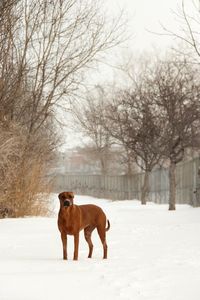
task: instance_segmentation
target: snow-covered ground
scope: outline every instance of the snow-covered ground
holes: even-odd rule
[[[88,248],[82,233],[80,242],[79,261],[73,261],[73,237],[68,238],[68,247],[69,261],[62,261],[62,249],[60,237],[57,227],[57,217],[47,218],[38,218],[8,219],[0,220],[0,300],[56,300],[60,299],[83,300],[116,300],[120,299],[139,300],[200,300],[200,208],[193,208],[187,205],[177,206],[176,212],[168,211],[166,205],[149,204],[145,207],[140,205],[139,201],[128,201],[112,202],[105,200],[98,200],[91,197],[77,196],[75,199],[77,204],[84,203],[94,203],[102,207],[106,213],[111,223],[111,230],[107,233],[108,251],[108,260],[102,260],[102,247],[95,230],[93,233],[94,253],[92,260],[87,258]],[[51,197],[57,202],[57,194]],[[59,209],[56,204],[56,214]]]

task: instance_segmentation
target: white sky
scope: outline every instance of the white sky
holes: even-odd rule
[[[182,0],[103,0],[106,8],[106,13],[112,17],[118,16],[122,8],[128,20],[127,32],[132,37],[124,44],[117,48],[113,48],[108,54],[107,52],[105,61],[112,66],[123,64],[130,55],[137,58],[144,52],[150,52],[155,51],[164,53],[172,45],[177,42],[173,38],[168,36],[162,28],[162,25],[174,32],[178,32],[180,24],[176,19],[175,13],[180,9]],[[95,73],[94,69],[91,76],[89,73],[89,81],[92,85],[94,82],[114,81],[118,81],[112,69],[105,65],[100,65],[99,69]],[[194,0],[184,0],[190,2]]]
[[[131,43],[133,48],[137,50],[141,50],[153,47],[166,48],[170,43],[170,38],[166,36],[161,36],[154,34],[148,32],[148,30],[154,32],[162,32],[160,23],[171,29],[177,29],[178,24],[175,20],[175,16],[172,12],[173,10],[176,11],[181,4],[181,0],[104,0],[106,1],[111,14],[116,11],[120,8],[125,8],[130,22],[130,30],[134,35]]]
[[[162,29],[161,24],[171,31],[175,32],[179,32],[180,20],[177,22],[177,17],[174,12],[178,12],[181,6],[182,0],[104,0],[106,6],[108,15],[114,16],[119,13],[119,10],[123,8],[126,12],[129,23],[129,30],[133,35],[130,41],[127,42],[127,46],[117,50],[114,48],[108,56],[108,63],[114,65],[123,61],[123,57],[133,52],[133,55],[141,54],[143,52],[150,52],[155,49],[158,52],[163,52],[176,43],[172,38],[166,35],[160,35],[151,33],[149,32],[164,33]],[[116,74],[111,68],[106,65],[102,65],[97,71],[93,70],[91,74],[88,78],[88,82],[92,84],[108,81],[117,81]],[[70,143],[71,147],[82,143],[82,137],[77,134],[73,133],[73,139],[71,138],[71,134],[69,134],[68,139],[70,139]],[[185,0],[185,3],[191,7],[194,0]],[[195,0],[197,4],[199,0]],[[191,10],[187,10],[187,12]]]

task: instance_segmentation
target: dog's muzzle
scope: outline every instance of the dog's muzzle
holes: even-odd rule
[[[65,200],[64,199],[63,206],[66,207],[70,206],[71,203],[69,202],[71,201]]]

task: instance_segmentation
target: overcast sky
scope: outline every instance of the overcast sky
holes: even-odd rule
[[[139,52],[155,50],[165,52],[175,41],[167,35],[160,35],[151,33],[151,32],[160,33],[164,33],[161,24],[174,32],[178,32],[180,24],[177,20],[175,13],[176,12],[180,11],[182,0],[104,0],[107,7],[107,13],[113,16],[119,13],[120,9],[124,8],[125,11],[129,20],[129,29],[133,35],[131,40],[127,44],[127,51],[131,52],[135,55]],[[99,81],[99,83],[107,81],[116,81],[116,72],[111,70],[108,66],[104,65],[102,66],[97,71],[93,70],[88,79],[91,85]],[[68,138],[71,142],[71,147],[82,143],[79,135],[72,133],[73,139],[70,134]],[[118,58],[114,49],[110,54],[114,53],[113,57],[118,64]],[[185,3],[191,7],[193,0],[185,0]],[[126,48],[122,51],[124,51],[123,55],[126,55]],[[118,53],[120,60],[120,49]],[[108,60],[110,60],[109,56]]]
[[[162,25],[168,29],[177,32],[180,24],[176,19],[175,13],[180,9],[182,0],[103,0],[107,9],[106,10],[107,14],[113,17],[119,15],[120,10],[123,9],[128,21],[127,31],[131,34],[131,38],[121,48],[113,49],[106,55],[108,63],[115,66],[116,64],[123,63],[123,58],[132,55],[137,57],[144,52],[150,52],[155,51],[164,53],[175,41],[165,33],[167,33],[162,29]],[[97,71],[93,71],[91,76],[89,73],[89,80],[92,84],[99,80],[99,82],[110,79],[110,81],[116,80],[116,76],[111,69],[104,65],[101,65]],[[192,0],[184,0],[187,1],[194,1]]]
[[[175,16],[172,11],[176,11],[181,4],[181,0],[104,0],[108,3],[110,12],[112,14],[121,8],[124,8],[128,16],[132,33],[133,33],[132,46],[136,49],[141,49],[141,50],[149,48],[153,46],[165,48],[170,44],[170,38],[166,36],[161,36],[153,34],[147,31],[158,32],[162,32],[160,23],[171,29],[176,29],[178,25],[175,20]]]

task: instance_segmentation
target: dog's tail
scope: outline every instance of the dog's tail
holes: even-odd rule
[[[107,220],[108,228],[107,226],[106,230],[107,232],[110,228],[110,224],[109,220]]]

